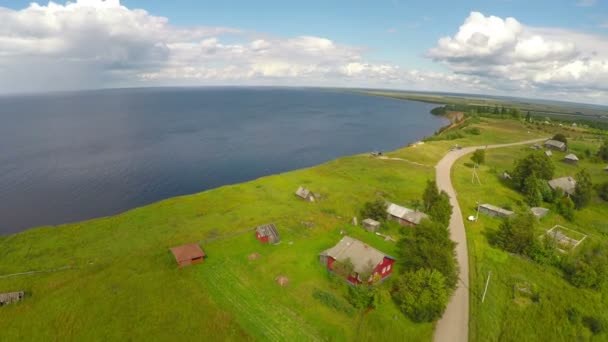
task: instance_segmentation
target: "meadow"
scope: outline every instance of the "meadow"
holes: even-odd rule
[[[549,129],[509,120],[480,119],[474,125],[480,128],[479,134],[462,133],[462,137],[455,140],[434,139],[387,153],[390,157],[404,160],[384,160],[364,155],[344,157],[315,167],[261,178],[250,182],[227,186],[192,195],[173,198],[114,216],[54,227],[40,227],[17,234],[0,237],[0,292],[24,290],[27,298],[20,303],[0,308],[0,340],[166,340],[199,339],[219,341],[240,340],[299,341],[322,340],[343,341],[400,340],[420,341],[432,339],[434,325],[414,323],[402,315],[390,299],[381,302],[376,309],[350,315],[325,305],[313,297],[314,290],[322,290],[343,299],[343,292],[318,261],[318,254],[341,240],[341,230],[390,255],[397,254],[395,244],[351,224],[363,203],[380,197],[407,206],[420,199],[427,179],[434,179],[434,164],[455,144],[466,146],[518,141],[547,136]],[[473,299],[471,333],[478,340],[493,340],[505,335],[505,316],[516,311],[536,310],[524,319],[520,316],[511,319],[522,327],[520,336],[541,331],[532,327],[554,322],[532,306],[519,308],[508,305],[509,280],[499,280],[520,274],[558,298],[564,292],[586,310],[598,310],[608,303],[598,293],[571,288],[554,270],[537,269],[535,265],[492,248],[484,240],[482,223],[493,227],[498,223],[485,219],[469,227],[473,297],[476,298],[486,270],[492,269],[497,278],[492,282],[486,302],[481,306]],[[526,152],[518,148],[488,152],[488,164],[480,172],[484,187],[470,187],[470,171],[461,160],[453,173],[463,210],[466,214],[477,198],[516,200],[519,195],[501,187],[492,170],[507,167],[514,154]],[[198,241],[208,256],[203,264],[178,269],[169,247]],[[605,228],[599,220],[608,213],[598,203],[579,215],[576,226],[563,224],[595,237]],[[250,228],[267,223],[275,223],[281,235],[281,243],[274,245],[259,244]],[[301,184],[322,195],[319,201],[309,204],[295,197],[294,192]],[[71,268],[54,272],[5,277],[10,274],[38,270],[56,269],[66,266]],[[397,238],[402,228],[390,225],[383,232]],[[279,275],[289,277],[289,286],[281,287],[274,280]],[[378,286],[386,298],[390,287],[390,280]],[[548,225],[562,221],[553,214],[545,219]],[[564,327],[564,331],[564,336],[573,336],[577,329]],[[556,301],[547,299],[543,304],[555,306]],[[260,253],[255,261],[247,257],[253,253]]]

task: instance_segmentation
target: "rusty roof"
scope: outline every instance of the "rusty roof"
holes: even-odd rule
[[[171,251],[175,257],[176,261],[179,262],[184,261],[188,261],[200,257],[204,257],[205,254],[198,244],[194,243],[195,244],[189,244],[175,247],[171,248]]]

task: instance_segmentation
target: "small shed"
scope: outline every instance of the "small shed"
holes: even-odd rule
[[[202,263],[206,255],[198,244],[195,243],[193,244],[184,245],[171,248],[171,252],[172,252],[180,268],[184,266],[188,266],[194,264]]]
[[[399,223],[400,225],[405,226],[414,226],[419,224],[423,219],[428,218],[426,214],[415,210],[403,207],[393,203],[389,203],[386,211],[388,215],[388,218]]]
[[[377,221],[370,218],[369,218],[362,220],[362,225],[364,229],[370,232],[377,232],[380,228],[381,223]]]
[[[19,292],[1,293],[0,294],[0,306],[6,305],[8,304],[15,303],[22,300],[24,297],[24,291],[17,291]]]
[[[565,193],[569,195],[573,195],[575,191],[576,185],[576,181],[573,177],[567,176],[568,177],[564,177],[558,178],[548,181],[549,187],[553,190],[561,189]]]
[[[539,218],[539,219],[545,216],[549,213],[549,209],[540,207],[533,207],[532,206],[531,211],[535,217]]]
[[[536,143],[531,146],[530,147],[531,149],[536,150],[540,150],[542,148],[540,144]]]
[[[506,217],[510,216],[514,214],[512,211],[499,207],[489,204],[481,204],[478,208],[479,212],[480,212],[487,215],[495,217]]]
[[[505,180],[512,180],[512,176],[507,172],[503,172],[503,174],[501,176],[502,179]]]
[[[314,202],[315,201],[315,197],[313,193],[309,190],[301,186],[300,186],[295,193],[296,195],[297,196],[305,200],[310,202]]]
[[[579,160],[579,159],[576,155],[572,154],[569,154],[564,157],[564,162],[572,164],[576,164]]]
[[[553,155],[551,150],[546,150],[545,153],[546,156],[551,157]]]
[[[274,224],[268,224],[264,225],[256,227],[256,237],[260,242],[265,243],[276,243],[280,241],[280,236]]]
[[[567,146],[564,142],[551,139],[545,141],[544,146],[547,148],[561,151],[565,151],[567,150]]]

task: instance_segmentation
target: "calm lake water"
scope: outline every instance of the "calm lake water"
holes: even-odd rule
[[[173,196],[193,193],[220,186],[250,180],[262,176],[315,165],[341,156],[376,150],[391,150],[431,134],[447,122],[428,113],[435,105],[328,90],[265,88],[157,88],[149,89],[110,90],[56,94],[0,97],[0,234],[14,233],[34,226],[59,224],[114,214]]]

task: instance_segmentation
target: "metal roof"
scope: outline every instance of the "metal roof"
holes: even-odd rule
[[[565,177],[563,177],[555,179],[548,181],[549,186],[554,190],[556,189],[560,189],[564,191],[565,193],[570,194],[570,195],[574,193],[576,185],[576,180],[573,178],[569,176]]]
[[[513,211],[512,211],[499,207],[489,204],[481,204],[480,207],[484,208],[491,211],[503,214],[503,215],[508,216],[513,215]]]
[[[382,252],[360,241],[345,235],[335,246],[322,252],[321,255],[327,255],[338,261],[343,262],[349,258],[354,267],[354,271],[358,273],[365,273],[373,270],[368,269],[371,267],[375,268],[386,257],[393,259]]]
[[[171,251],[175,257],[175,258],[178,263],[182,261],[188,261],[200,257],[204,257],[205,254],[197,243],[192,244],[184,245],[171,248]]]

